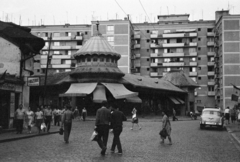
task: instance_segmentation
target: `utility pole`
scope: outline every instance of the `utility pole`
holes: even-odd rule
[[[47,59],[46,67],[45,74],[44,90],[43,97],[43,103],[44,105],[44,101],[46,98],[46,92],[47,84],[46,86],[47,81],[47,77],[48,71],[49,60],[51,59],[50,57],[52,57],[52,56],[49,57],[50,54],[51,43],[52,39],[52,32],[50,35],[49,41],[49,45]]]

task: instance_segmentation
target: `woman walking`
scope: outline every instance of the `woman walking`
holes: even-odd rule
[[[172,145],[171,134],[171,125],[167,112],[162,112],[163,117],[162,122],[162,130],[165,129],[166,129],[166,136],[167,136],[169,141],[169,145]],[[165,138],[161,136],[162,141],[160,142],[163,143],[164,143],[164,140]]]
[[[34,113],[29,106],[27,113],[26,111],[26,113],[28,122],[27,123],[28,133],[30,134],[31,133],[31,129],[33,124],[34,117]]]
[[[134,108],[133,107],[132,114],[133,114],[132,117],[132,126],[131,130],[133,130],[134,123],[135,124],[137,124],[140,131],[141,129],[141,128],[138,123],[137,110]]]
[[[39,135],[41,131],[41,125],[44,121],[43,120],[44,116],[42,111],[41,111],[39,107],[38,106],[37,111],[35,114],[36,118],[36,125],[38,129]]]

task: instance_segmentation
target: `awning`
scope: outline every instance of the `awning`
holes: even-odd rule
[[[126,98],[126,102],[137,103],[142,103],[142,100],[137,96],[134,97]]]
[[[72,83],[70,87],[64,94],[60,94],[59,96],[62,97],[77,96],[85,96],[93,92],[97,85],[97,83]]]
[[[93,93],[93,102],[96,103],[102,103],[103,101],[107,101],[106,97],[105,88],[103,85],[97,85],[97,86]]]
[[[176,99],[181,103],[179,104],[184,104],[185,102],[179,98],[177,96]]]
[[[123,84],[113,83],[102,83],[112,94],[115,99],[120,99],[132,97],[139,95],[137,94],[139,93],[130,91],[129,90],[125,88]]]
[[[170,100],[175,104],[180,104],[180,103],[177,99],[173,97],[169,97]]]

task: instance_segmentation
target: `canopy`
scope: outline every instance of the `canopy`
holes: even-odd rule
[[[142,100],[137,96],[133,96],[135,97],[126,98],[127,103],[128,102],[135,103],[142,103]]]
[[[177,99],[173,97],[169,97],[170,100],[175,104],[180,104],[180,103]]]
[[[181,103],[179,104],[184,104],[185,102],[179,98],[177,96],[176,99]]]
[[[85,96],[93,92],[97,85],[97,83],[72,83],[69,89],[64,94],[60,94],[60,97],[77,96]]]
[[[102,103],[103,101],[107,101],[106,97],[105,88],[103,85],[97,85],[97,86],[93,93],[93,102],[98,103]]]
[[[125,88],[123,84],[113,83],[102,83],[112,94],[115,99],[120,99],[132,97],[139,95],[137,94],[139,93],[130,91],[129,90]]]

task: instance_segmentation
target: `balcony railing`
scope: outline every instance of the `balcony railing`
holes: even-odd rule
[[[158,34],[152,34],[151,33],[150,38],[158,38]]]
[[[207,46],[214,46],[214,42],[210,41],[212,42],[208,41],[207,44]]]
[[[215,52],[208,52],[207,55],[210,56],[214,56],[215,54]]]
[[[197,66],[197,62],[189,62],[189,66]]]
[[[214,86],[215,84],[215,82],[213,81],[208,81],[208,85]]]
[[[141,54],[135,54],[135,58],[140,58],[141,56]]]
[[[140,39],[141,37],[141,35],[139,34],[134,34],[134,39]]]
[[[71,46],[52,46],[51,49],[71,49]]]
[[[171,62],[169,63],[162,63],[162,66],[184,66],[184,62]]]
[[[214,76],[215,72],[213,71],[209,72],[208,71],[208,76]]]
[[[212,32],[207,32],[207,36],[214,36],[214,33]]]
[[[208,94],[208,96],[215,96],[215,92],[213,92],[209,91]]]
[[[157,67],[158,65],[158,63],[151,63],[150,66],[153,67]]]
[[[197,72],[189,72],[189,76],[197,76]]]
[[[208,62],[207,65],[210,66],[214,66],[215,63],[213,62]]]
[[[52,37],[52,40],[71,40],[71,37],[69,36],[61,36],[57,37]]]
[[[197,52],[191,52],[190,51],[189,56],[197,56]]]
[[[158,76],[158,72],[151,72],[150,75],[152,77],[157,77]]]
[[[184,55],[184,53],[163,53],[163,57],[183,57]]]
[[[83,38],[83,36],[76,36],[75,39],[78,40],[82,40]]]
[[[61,64],[59,65],[52,65],[52,68],[71,68],[71,64]]]
[[[161,55],[162,54],[152,53],[151,52],[150,57],[160,57]]]
[[[140,44],[135,44],[134,47],[134,49],[139,48],[140,48]]]

